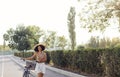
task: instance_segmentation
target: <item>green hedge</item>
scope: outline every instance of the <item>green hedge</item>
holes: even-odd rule
[[[103,72],[102,67],[100,63],[100,61],[98,57],[99,57],[100,53],[94,49],[95,50],[90,49],[92,50],[87,50],[79,51],[81,50],[73,51],[55,51],[51,52],[51,58],[55,66],[60,66],[66,68],[68,68],[75,71],[80,72],[93,73],[98,74],[98,73],[102,74]]]
[[[102,60],[101,64],[103,65],[104,69],[104,74],[108,77],[120,77],[120,48],[119,48],[115,47],[117,48],[105,49],[105,51],[103,51],[101,59]]]
[[[59,50],[60,51],[55,52],[57,51],[52,51],[51,53],[51,57],[52,61],[54,64],[54,65],[63,67],[66,66],[65,63],[66,65],[65,61],[64,57],[63,59],[64,55],[63,51]]]
[[[58,66],[63,68],[67,68],[72,70],[76,72],[76,71],[80,73],[83,72],[90,74],[96,74],[101,77],[120,77],[120,71],[119,73],[120,69],[120,48],[109,48],[104,49],[86,49],[82,50],[70,51],[71,50],[67,51],[55,51],[51,52],[51,58],[55,66]]]
[[[23,58],[28,57],[29,57],[33,55],[35,53],[31,52],[15,52],[14,55],[20,57],[25,57]]]
[[[34,53],[35,52],[15,52],[14,55],[20,57],[24,57],[24,58],[32,56]],[[50,53],[51,52],[45,51],[47,56],[47,59],[46,64],[49,64],[50,60],[51,60]],[[35,58],[34,57],[34,59],[35,59]]]
[[[96,74],[101,77],[120,77],[120,48],[116,47],[117,48],[113,48],[97,49],[85,49],[73,51],[69,50],[64,51],[60,50],[55,51],[47,52],[48,62],[46,63],[49,63],[51,59],[54,65],[55,66],[67,69],[74,71],[78,73],[84,72],[85,73],[92,74]],[[16,56],[23,56],[22,53],[15,53]],[[33,54],[33,53],[30,52],[29,55],[27,52],[27,56],[25,53],[25,57],[27,57]]]
[[[46,64],[49,64],[51,60],[50,52],[48,51],[46,51],[47,59]]]

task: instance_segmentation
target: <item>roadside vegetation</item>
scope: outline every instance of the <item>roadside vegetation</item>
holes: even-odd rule
[[[40,25],[39,27],[35,25],[28,25],[20,24],[15,28],[17,29],[10,28],[3,36],[4,41],[2,46],[0,46],[0,50],[3,51],[9,50],[9,47],[12,51],[14,50],[18,51],[14,53],[15,56],[22,57],[27,57],[32,55],[33,51],[31,52],[36,44],[41,43],[45,44],[46,48],[45,52],[47,53],[47,60],[46,64],[48,64],[54,67],[59,68],[70,71],[80,74],[87,75],[93,77],[120,77],[120,38],[118,37],[109,38],[104,36],[104,33],[108,30],[115,30],[120,31],[120,1],[118,0],[92,0],[88,1],[84,0],[78,0],[78,3],[83,4],[81,3],[85,1],[85,7],[82,7],[80,13],[76,12],[76,8],[73,6],[71,6],[68,15],[67,20],[68,18],[68,25],[69,39],[64,36],[58,36],[56,32],[52,31],[45,31],[40,28]],[[86,29],[89,33],[98,32],[102,34],[102,38],[99,36],[91,36],[91,37],[87,43],[85,44],[76,45],[76,34],[75,30],[76,26],[75,22],[75,18],[78,13],[80,24],[80,28],[82,28]],[[84,33],[78,38],[83,38]]]

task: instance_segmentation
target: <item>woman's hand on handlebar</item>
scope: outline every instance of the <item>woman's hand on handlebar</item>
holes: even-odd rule
[[[21,60],[25,61],[25,58],[21,58]]]

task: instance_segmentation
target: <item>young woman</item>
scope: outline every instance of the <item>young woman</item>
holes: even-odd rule
[[[33,55],[31,57],[25,58],[23,59],[28,60],[30,60],[36,57],[37,64],[36,65],[35,71],[37,72],[38,77],[43,77],[43,76],[45,73],[46,68],[45,67],[45,63],[47,59],[46,53],[44,52],[45,48],[45,46],[41,44],[39,44],[35,46],[34,51],[35,51]]]

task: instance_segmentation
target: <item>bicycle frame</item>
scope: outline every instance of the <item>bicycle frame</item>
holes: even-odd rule
[[[29,77],[30,73],[30,71],[31,65],[27,66],[25,66],[24,70],[23,77]]]
[[[26,62],[26,65],[24,69],[23,77],[29,77],[30,75],[30,70],[34,70],[36,65],[36,61],[27,60],[23,60]]]

